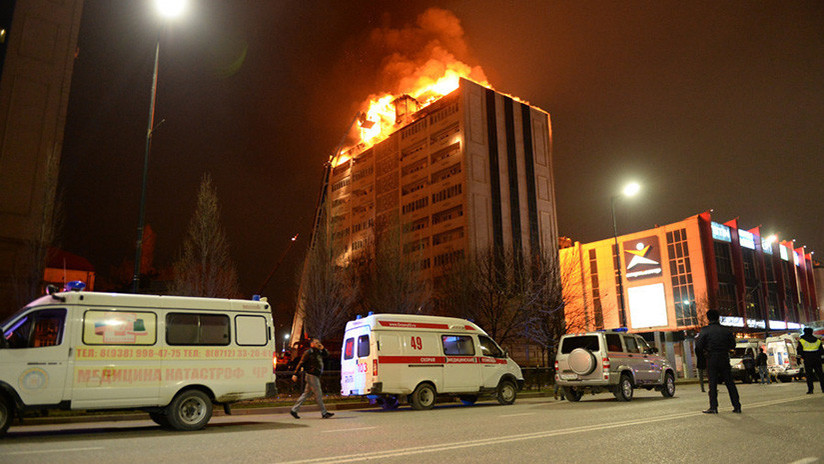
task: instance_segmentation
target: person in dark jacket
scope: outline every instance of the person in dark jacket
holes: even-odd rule
[[[732,332],[727,328],[720,325],[720,316],[718,310],[708,310],[706,314],[709,324],[701,330],[696,343],[696,350],[702,350],[706,356],[709,391],[709,408],[703,412],[709,414],[718,414],[717,386],[719,381],[723,381],[727,388],[733,408],[733,413],[741,413],[741,406],[737,389],[731,374],[729,351],[735,348],[736,341]]]
[[[327,411],[323,401],[323,394],[320,382],[320,377],[323,371],[324,363],[324,359],[328,356],[328,352],[318,339],[312,339],[310,346],[304,353],[295,369],[292,380],[298,382],[298,374],[302,368],[304,372],[305,388],[303,393],[290,410],[290,414],[296,419],[300,418],[298,412],[301,406],[310,394],[314,394],[321,411],[322,418],[326,419],[331,417],[335,414]]]
[[[767,366],[767,360],[768,358],[764,346],[761,346],[758,354],[756,360],[756,365],[760,379],[760,384],[770,384],[771,381]]]
[[[813,335],[813,329],[807,326],[804,330],[804,334],[800,337],[797,348],[797,352],[803,358],[805,374],[808,389],[807,394],[814,394],[814,389],[813,372],[820,382],[822,393],[824,393],[824,377],[822,374],[822,367],[821,356],[824,349],[822,346],[822,341]]]
[[[704,377],[706,369],[706,358],[703,350],[699,349],[697,343],[700,334],[695,337],[696,346],[695,350],[696,360],[696,367],[698,372],[698,376],[701,392],[705,392],[704,381]]]

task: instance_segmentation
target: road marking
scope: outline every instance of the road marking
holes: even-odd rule
[[[106,449],[103,447],[87,447],[85,448],[72,448],[64,449],[42,450],[21,451],[2,453],[4,455],[21,455],[34,454],[57,453],[67,452],[86,451],[99,450]]]
[[[527,416],[534,415],[537,413],[520,413],[518,414],[514,414],[500,415],[498,416],[502,418],[505,417],[510,417]]]
[[[346,432],[357,431],[374,429],[378,428],[375,425],[371,427],[352,428],[342,429],[329,430],[321,431],[324,433],[329,433]]]
[[[819,462],[819,459],[815,457],[808,457],[793,462],[789,464],[810,464],[814,463]]]
[[[560,430],[552,430],[507,436],[423,446],[345,455],[290,461],[282,464],[307,464],[352,462],[414,455],[483,446],[493,445],[519,441],[547,438],[580,433],[641,425],[703,415],[702,411],[693,411],[689,412],[678,413],[652,418],[624,421],[607,424],[581,426]],[[803,397],[794,397],[760,402],[746,405],[748,410],[779,404],[808,399]]]

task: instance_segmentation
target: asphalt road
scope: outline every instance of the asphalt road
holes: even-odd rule
[[[704,415],[708,400],[697,385],[679,385],[675,398],[665,399],[658,392],[636,391],[636,398],[630,403],[617,402],[611,394],[587,395],[578,404],[546,398],[521,399],[509,407],[486,401],[470,407],[447,404],[430,411],[414,411],[405,406],[393,412],[373,409],[337,411],[335,417],[323,421],[317,411],[303,410],[299,421],[285,413],[215,417],[203,431],[187,433],[165,431],[148,420],[112,422],[13,426],[0,444],[0,463],[177,463],[220,464],[365,462],[404,463],[482,462],[487,463],[606,462],[824,463],[824,442],[821,427],[824,416],[824,394],[805,395],[806,385],[795,382],[768,386],[739,384],[744,414],[733,414],[725,388],[720,387],[720,415]]]

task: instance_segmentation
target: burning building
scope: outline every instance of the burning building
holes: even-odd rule
[[[339,152],[331,159],[323,189],[319,211],[328,216],[328,221],[317,221],[315,233],[326,226],[338,265],[345,266],[357,257],[372,252],[391,236],[401,260],[413,264],[419,277],[431,284],[444,275],[452,262],[474,253],[491,251],[501,256],[519,257],[536,255],[557,256],[558,240],[551,153],[552,142],[550,118],[547,112],[467,79],[455,78],[455,89],[440,97],[423,102],[408,95],[382,99],[383,117],[370,111],[360,116],[361,144]],[[301,320],[297,316],[292,337],[300,334]]]

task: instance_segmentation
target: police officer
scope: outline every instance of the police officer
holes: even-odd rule
[[[735,347],[735,337],[729,329],[720,325],[720,316],[718,310],[708,310],[706,314],[709,324],[701,330],[696,342],[696,350],[701,350],[706,354],[710,407],[702,413],[711,414],[718,414],[717,384],[719,380],[723,381],[728,390],[734,413],[741,413],[741,406],[737,389],[731,374],[729,351]]]
[[[803,336],[799,340],[797,351],[803,359],[805,371],[805,375],[808,388],[807,394],[813,394],[814,383],[812,374],[814,373],[820,382],[823,394],[824,392],[824,377],[822,374],[822,364],[821,360],[822,346],[822,341],[813,335],[813,329],[809,327],[805,327]]]

